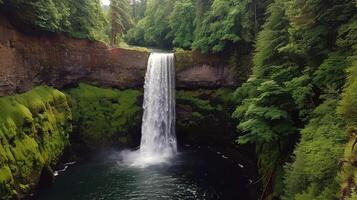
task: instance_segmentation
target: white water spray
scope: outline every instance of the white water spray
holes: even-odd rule
[[[134,152],[129,153],[124,159],[133,165],[138,166],[144,166],[166,162],[170,158],[177,153],[177,146],[175,130],[175,79],[174,54],[164,53],[152,53],[149,58],[145,79],[144,92],[144,101],[143,105],[144,111],[142,123],[142,135],[140,149]]]

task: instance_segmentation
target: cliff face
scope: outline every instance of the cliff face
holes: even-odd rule
[[[110,49],[103,43],[71,38],[61,35],[31,36],[25,35],[17,31],[4,17],[0,17],[0,96],[14,93],[26,91],[37,85],[44,84],[60,88],[68,84],[72,84],[83,81],[95,82],[104,86],[123,88],[137,87],[142,85],[148,56],[148,52],[120,49]]]
[[[76,84],[79,82],[88,82],[95,83],[101,86],[112,87],[122,89],[142,87],[149,53],[150,52],[117,48],[110,48],[103,43],[80,39],[76,39],[60,35],[45,33],[42,35],[26,35],[16,30],[8,21],[5,17],[0,16],[0,96],[12,94],[27,91],[37,85],[43,84],[61,88],[67,85]],[[207,88],[214,87],[232,87],[236,85],[231,68],[225,61],[216,57],[202,55],[198,53],[185,52],[185,54],[179,53],[176,55],[177,73],[177,85],[181,88],[203,87]]]
[[[238,81],[235,77],[235,72],[234,67],[230,66],[228,61],[229,59],[223,56],[219,55],[204,55],[198,52],[184,51],[179,51],[175,53],[176,63],[176,69],[177,87],[184,89],[209,88],[229,87],[233,87],[237,86]]]

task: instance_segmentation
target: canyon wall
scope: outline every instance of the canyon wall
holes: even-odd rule
[[[8,21],[5,17],[0,16],[0,96],[8,95],[27,91],[38,85],[47,85],[60,88],[80,82],[89,82],[97,85],[122,89],[131,88],[141,88],[143,85],[149,51],[117,48],[111,48],[102,42],[71,38],[62,34],[46,33],[34,35],[29,35],[21,33],[13,26]],[[206,88],[217,87],[232,87],[236,86],[231,67],[223,60],[210,55],[206,56],[198,53],[185,52],[176,54],[177,68],[177,86],[181,88],[197,88],[202,87]]]

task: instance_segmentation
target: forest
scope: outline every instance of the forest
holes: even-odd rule
[[[111,0],[110,5],[104,5],[98,0],[0,0],[0,10],[7,15],[12,23],[28,34],[61,33],[73,37],[105,42],[113,47],[130,48],[142,47],[163,49],[178,52],[198,52],[204,55],[217,55],[225,58],[230,66],[237,68],[243,66],[249,69],[249,75],[233,92],[234,111],[229,113],[235,124],[236,137],[230,141],[236,145],[248,146],[254,148],[259,176],[259,199],[306,200],[357,200],[357,21],[357,1],[353,0],[117,0]]]

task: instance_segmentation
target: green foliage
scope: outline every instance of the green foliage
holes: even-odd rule
[[[195,9],[194,2],[191,0],[179,0],[175,2],[174,8],[172,13],[170,14],[169,23],[171,30],[170,34],[173,36],[173,44],[175,47],[190,48],[192,43],[194,39],[194,15]]]
[[[9,15],[11,20],[21,28],[29,32],[36,32],[36,30],[41,30],[53,32],[65,32],[75,37],[102,40],[107,40],[107,36],[105,34],[105,28],[107,24],[99,0],[88,1],[86,0],[65,0],[61,1],[49,0],[4,0],[4,11]]]
[[[279,196],[284,188],[286,199],[336,199],[339,187],[336,178],[339,169],[337,164],[342,154],[346,141],[344,130],[344,121],[357,121],[357,113],[353,107],[357,104],[353,77],[357,76],[352,66],[349,70],[348,84],[344,90],[343,97],[339,107],[339,113],[344,114],[343,118],[335,112],[338,99],[346,80],[345,71],[357,57],[351,56],[356,50],[357,33],[356,24],[356,9],[351,1],[344,0],[334,1],[310,0],[291,0],[287,1],[275,0],[268,6],[266,22],[258,35],[254,58],[253,76],[236,91],[237,107],[233,115],[238,121],[238,129],[240,133],[238,143],[254,143],[256,146],[259,170],[264,184],[263,190],[268,192],[262,195],[268,199]],[[292,163],[287,166],[286,174],[279,173],[283,164],[287,159],[297,136],[295,131],[303,127],[301,134],[301,140],[295,149]],[[347,177],[351,177],[351,168],[343,173]],[[345,177],[342,182],[347,182]],[[284,176],[285,182],[281,181]]]
[[[143,18],[145,15],[146,8],[147,4],[147,0],[136,0],[131,2],[132,12],[132,17],[134,20],[136,22]]]
[[[351,136],[349,141],[345,147],[343,159],[340,160],[342,166],[338,175],[338,180],[340,184],[342,194],[339,196],[342,198],[348,199],[352,199],[356,198],[356,191],[357,175],[357,171],[356,166],[352,163],[356,162],[357,158],[357,149],[353,147],[356,137]]]
[[[346,199],[347,200],[357,200],[357,193],[355,189],[354,188],[351,192],[351,196]]]
[[[19,95],[4,97],[0,97],[0,192],[2,199],[13,199],[18,194],[26,193],[28,188],[26,185],[37,184],[41,172],[45,165],[52,166],[56,164],[64,149],[69,143],[68,137],[72,129],[71,123],[72,115],[65,95],[57,90],[47,87],[37,87],[29,92]]]
[[[107,23],[102,9],[99,0],[90,1],[84,0],[68,0],[70,5],[70,24],[69,34],[74,37],[94,39],[106,41],[109,40],[105,34]]]
[[[69,22],[68,18],[70,14],[67,2],[48,0],[49,1],[41,0],[30,0],[32,1],[24,0],[5,0],[4,2],[5,6],[11,14],[13,18],[17,20],[18,23],[25,26],[30,24],[35,26],[43,30],[48,31],[52,31],[54,32],[63,30],[69,26]]]
[[[192,48],[205,52],[219,52],[224,50],[239,42],[253,43],[256,32],[263,17],[259,16],[265,9],[266,5],[269,0],[259,0],[255,1],[245,0],[241,1],[235,0],[200,0],[196,1],[190,0],[180,0],[176,1],[168,0],[148,0],[145,17],[139,21],[135,27],[129,31],[126,37],[129,43],[139,45],[166,47],[178,47],[187,49]]]
[[[127,39],[129,43],[137,45],[155,46],[162,47],[170,47],[172,39],[169,34],[170,30],[169,25],[169,17],[173,10],[174,0],[148,0],[146,10],[145,17],[138,22],[138,25],[128,32]],[[145,43],[137,43],[142,41]]]
[[[357,148],[353,146],[356,140],[357,120],[357,111],[356,107],[357,103],[357,46],[357,24],[354,17],[350,21],[350,22],[340,27],[340,36],[337,41],[340,47],[344,48],[345,51],[351,51],[353,52],[351,56],[347,58],[351,64],[347,71],[347,82],[343,90],[342,98],[339,104],[338,111],[346,120],[350,137],[349,143],[345,146],[345,153],[343,157],[343,160],[348,162],[343,163],[343,165],[339,175],[339,182],[341,185],[341,190],[342,192],[341,197],[348,199],[357,199],[356,196],[357,171],[355,163],[357,159]]]
[[[236,43],[243,40],[248,42],[254,40],[254,24],[253,15],[250,9],[250,1],[244,0],[245,1],[229,0],[214,0],[209,12],[202,23],[203,28],[198,34],[197,40],[193,44],[193,48],[201,50],[203,52],[218,52],[222,51],[231,43]]]
[[[145,31],[146,22],[145,24],[146,19],[141,19],[143,20],[138,21],[134,28],[130,29],[125,36],[125,40],[129,43],[135,45],[145,45],[145,41],[144,37]]]
[[[348,121],[350,123],[357,126],[357,107],[354,105],[357,105],[357,62],[355,61],[352,67],[349,68],[349,78],[347,87],[345,88],[343,93],[341,102],[340,103],[339,112],[343,114]]]
[[[340,91],[343,86],[345,82],[346,77],[345,70],[348,65],[348,63],[345,55],[343,55],[336,53],[331,53],[328,58],[324,60],[324,61],[315,72],[314,75],[314,83],[327,92],[332,90],[335,91]]]
[[[280,52],[280,48],[284,46],[289,42],[288,27],[289,22],[285,14],[283,7],[283,3],[279,0],[269,6],[267,12],[268,17],[266,22],[263,26],[263,30],[258,34],[254,58],[254,76],[262,78],[272,73],[267,70],[270,68],[265,66],[274,64],[278,65],[285,61],[287,56]]]
[[[213,0],[196,0],[196,4],[195,6],[196,8],[195,13],[195,17],[194,22],[195,28],[194,35],[195,39],[198,39],[199,37],[200,32],[202,32],[205,27],[203,26],[203,22],[205,14],[208,12]]]
[[[118,43],[123,37],[127,30],[132,26],[133,22],[130,14],[131,13],[127,11],[130,10],[129,0],[112,0],[110,6],[110,10],[109,17],[110,15],[111,33],[111,41],[112,45],[114,44],[118,44]]]
[[[72,102],[73,108],[73,116],[76,132],[87,147],[93,150],[100,146],[110,144],[120,143],[123,138],[130,139],[128,136],[128,131],[140,123],[140,118],[141,108],[138,101],[141,94],[139,91],[133,90],[126,90],[122,91],[111,89],[104,89],[84,84],[79,84],[79,87],[69,90],[68,94]]]
[[[256,89],[255,96],[243,100],[241,105],[237,107],[236,111],[233,113],[233,117],[237,118],[239,122],[238,128],[245,134],[240,136],[238,142],[243,144],[246,143],[258,143],[256,144],[266,143],[279,140],[279,138],[287,136],[295,132],[294,124],[289,113],[293,111],[294,105],[288,92],[274,81],[263,81]],[[246,88],[238,89],[244,91],[238,91],[238,94],[248,90]],[[250,86],[248,83],[245,87]]]
[[[301,132],[301,141],[295,149],[294,152],[294,162],[286,166],[285,186],[285,199],[321,199],[321,200],[336,199],[335,195],[338,190],[338,185],[335,178],[338,172],[338,160],[342,155],[346,138],[344,132],[344,124],[343,119],[336,114],[336,110],[337,100],[327,100],[314,110],[312,118],[306,127]]]
[[[336,37],[338,27],[350,19],[356,11],[352,1],[348,0],[291,0],[286,3],[287,13],[289,17],[291,26],[289,31],[292,37],[291,46],[300,51],[304,56],[305,61],[311,66],[314,67],[320,65],[320,61],[327,56],[331,48]]]
[[[285,82],[286,87],[290,94],[291,94],[295,104],[296,104],[299,111],[299,118],[305,123],[308,121],[310,114],[315,106],[315,103],[313,99],[314,97],[314,93],[313,89],[314,87],[312,83],[311,77],[307,74],[294,78],[287,82]]]

